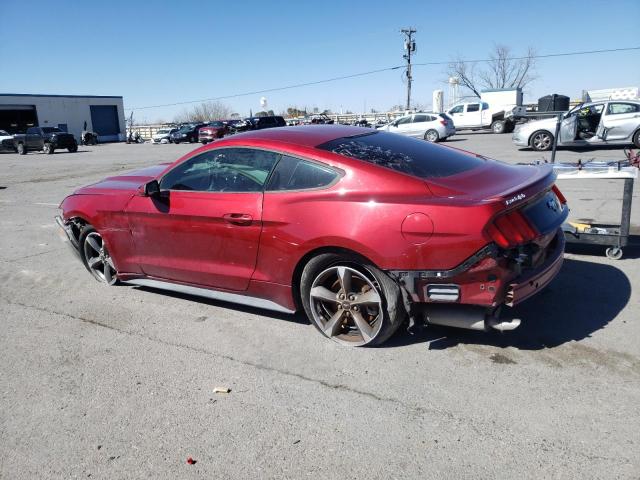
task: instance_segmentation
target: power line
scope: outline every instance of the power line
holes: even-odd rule
[[[320,80],[254,91],[188,101],[170,103],[139,107],[133,107],[132,110],[139,110],[182,105],[235,98],[266,93],[310,86],[342,80],[359,77],[405,68],[405,65],[398,65],[374,70]],[[510,57],[505,60],[520,60],[528,58],[535,58],[535,59],[605,53],[640,50],[640,46],[636,47],[630,47],[571,52],[556,53],[539,55],[516,57]],[[453,63],[478,63],[491,61],[495,59],[487,59],[464,60],[458,61],[445,61],[414,63],[411,65],[418,66],[447,65]]]

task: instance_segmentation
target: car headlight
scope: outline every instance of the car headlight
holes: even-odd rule
[[[180,135],[182,136],[180,137],[185,137],[188,135],[184,133]]]

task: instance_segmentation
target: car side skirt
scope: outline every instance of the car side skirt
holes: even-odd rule
[[[257,297],[198,287],[159,280],[146,278],[136,278],[132,279],[123,280],[124,283],[140,286],[172,291],[185,294],[203,297],[215,300],[225,301],[252,307],[292,314],[296,312],[295,311],[269,300]]]

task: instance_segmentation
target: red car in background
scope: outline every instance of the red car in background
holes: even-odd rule
[[[212,121],[207,124],[199,129],[198,137],[198,141],[203,144],[206,144],[213,141],[218,139],[223,138],[228,131],[227,125],[222,121]]]
[[[253,131],[229,137],[191,152],[175,162],[108,178],[77,190],[61,202],[62,214],[57,220],[95,279],[109,285],[119,282],[166,289],[285,312],[303,309],[312,323],[326,336],[347,345],[375,345],[386,341],[407,317],[422,318],[428,323],[476,329],[513,329],[520,321],[500,316],[501,307],[515,305],[540,291],[557,275],[563,261],[564,237],[560,227],[568,213],[566,202],[554,184],[555,176],[549,166],[512,166],[464,151],[390,133],[355,127],[320,125]]]

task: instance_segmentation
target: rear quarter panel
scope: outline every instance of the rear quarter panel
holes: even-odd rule
[[[360,166],[356,172],[344,164],[344,178],[331,188],[323,190],[292,192],[267,192],[264,197],[263,210],[263,228],[254,280],[290,285],[295,267],[303,257],[314,250],[329,247],[349,249],[367,258],[382,269],[440,269],[453,268],[488,243],[482,233],[484,226],[495,210],[493,206],[474,202],[445,199],[433,196],[423,181],[377,167]],[[417,243],[403,236],[402,223],[408,215],[419,212],[428,215],[433,224],[433,232]]]

